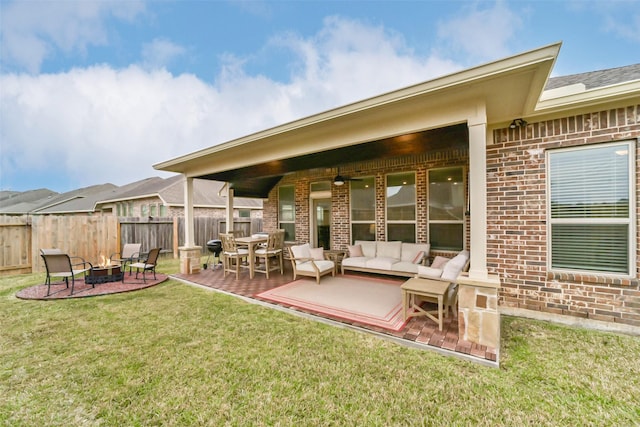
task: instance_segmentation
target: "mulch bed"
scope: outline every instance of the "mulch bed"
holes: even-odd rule
[[[16,297],[22,299],[47,300],[52,300],[89,297],[136,291],[155,286],[167,280],[168,276],[163,274],[156,274],[156,280],[153,279],[153,274],[147,274],[146,284],[142,278],[141,273],[136,280],[135,274],[125,273],[124,280],[93,285],[87,285],[82,277],[78,277],[75,281],[74,293],[71,296],[71,282],[68,289],[64,281],[51,284],[50,296],[47,296],[47,285],[43,284],[32,286],[21,290],[16,293]]]

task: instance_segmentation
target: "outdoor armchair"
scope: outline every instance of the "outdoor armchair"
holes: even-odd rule
[[[141,248],[141,243],[128,243],[123,246],[122,252],[112,254],[109,258],[111,264],[118,264],[122,266],[126,263],[131,263],[139,261],[141,256],[140,252]]]
[[[318,284],[320,283],[320,278],[325,275],[330,274],[335,277],[335,262],[326,259],[323,252],[323,248],[312,248],[306,243],[301,245],[294,245],[286,249],[288,249],[293,269],[293,280],[295,280],[297,275],[315,277]]]
[[[143,280],[146,284],[146,272],[148,271],[153,272],[154,280],[156,280],[156,267],[161,248],[155,248],[150,251],[145,259],[141,261],[129,264],[130,272],[132,268],[136,268],[136,279],[138,278],[138,274],[142,269],[143,275]],[[126,262],[124,267],[126,270]],[[123,275],[123,282],[124,280],[124,273]]]
[[[92,264],[79,257],[72,257],[56,249],[41,249],[41,255],[45,264],[47,274],[45,283],[47,286],[47,296],[50,295],[51,280],[55,277],[59,278],[63,278],[67,289],[69,288],[69,278],[71,277],[72,284],[71,289],[71,295],[73,295],[75,284],[75,276],[81,274],[86,277],[87,273],[93,268]]]

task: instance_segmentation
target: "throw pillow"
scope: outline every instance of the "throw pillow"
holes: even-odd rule
[[[358,244],[359,245],[348,246],[349,256],[352,257],[363,257],[364,255],[363,256],[362,246]]]
[[[412,262],[414,264],[421,264],[423,259],[425,255],[425,252],[423,251],[419,251],[414,258]]]
[[[442,256],[436,256],[434,259],[434,260],[431,265],[432,268],[438,268],[442,269],[444,266],[450,259]]]
[[[309,249],[310,257],[315,260],[324,260],[324,248],[320,247],[321,248],[313,248]]]

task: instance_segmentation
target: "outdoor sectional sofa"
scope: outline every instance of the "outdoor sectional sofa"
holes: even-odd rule
[[[430,244],[423,244],[407,243],[399,241],[364,241],[356,240],[354,246],[349,246],[349,250],[342,262],[342,274],[347,270],[355,271],[376,273],[409,277],[414,277],[418,272],[418,265],[426,266],[430,250]]]

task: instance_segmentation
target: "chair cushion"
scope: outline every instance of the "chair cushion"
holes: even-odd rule
[[[328,270],[332,270],[334,267],[333,261],[327,260],[321,261],[313,261],[313,262],[320,271],[322,273]],[[306,261],[308,262],[303,262],[296,265],[296,271],[312,272],[316,272],[312,265],[311,261]]]
[[[324,260],[324,248],[320,247],[321,248],[310,248],[309,253],[310,253],[310,257],[314,259],[315,260]]]
[[[307,243],[300,245],[295,245],[291,246],[291,251],[293,254],[294,258],[310,258],[310,245]],[[296,264],[298,265],[306,261],[295,260]]]

